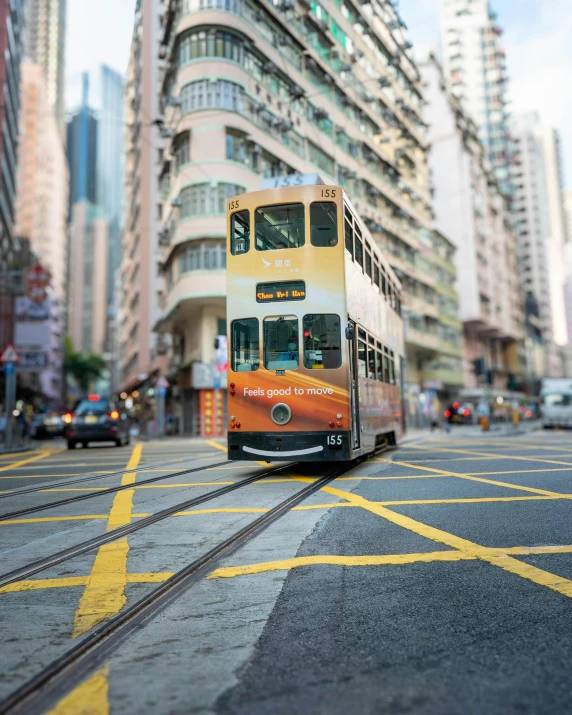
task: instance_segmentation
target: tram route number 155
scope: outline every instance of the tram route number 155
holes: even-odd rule
[[[327,438],[327,444],[331,446],[336,445],[342,445],[342,436],[340,435],[328,435]]]

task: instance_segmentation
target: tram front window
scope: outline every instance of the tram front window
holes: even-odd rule
[[[233,321],[231,325],[231,364],[233,372],[238,372],[255,371],[259,369],[260,354],[259,347],[259,322],[257,318],[249,318]]]
[[[338,369],[342,364],[340,319],[338,315],[330,314],[310,314],[303,317],[304,353],[304,366],[309,369],[321,368],[326,369]]]
[[[269,370],[275,370],[296,369],[299,364],[299,350],[298,319],[294,316],[282,316],[278,317],[265,318],[263,324],[264,356],[264,367]]]
[[[231,251],[232,255],[238,255],[249,252],[250,247],[250,219],[248,210],[243,210],[233,214],[231,218]]]
[[[256,209],[255,217],[256,249],[261,251],[297,248],[304,245],[305,228],[304,215],[304,204],[298,203],[296,204],[267,206]]]
[[[332,202],[313,202],[310,207],[311,245],[318,247],[327,247],[337,245],[338,241],[337,218],[337,205]]]

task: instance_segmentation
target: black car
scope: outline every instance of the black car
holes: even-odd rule
[[[33,415],[30,422],[30,433],[31,437],[38,440],[64,436],[64,430],[65,426],[61,414],[53,411]]]
[[[130,439],[129,426],[129,421],[126,414],[118,410],[112,402],[97,395],[90,395],[87,399],[81,400],[74,409],[65,433],[68,449],[74,449],[77,443],[81,443],[86,448],[89,442],[102,442],[113,441],[118,447],[129,443]]]

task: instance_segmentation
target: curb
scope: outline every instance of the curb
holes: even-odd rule
[[[35,450],[32,446],[23,446],[21,447],[15,447],[8,450],[4,450],[3,448],[0,448],[0,455],[7,455],[23,453]]]

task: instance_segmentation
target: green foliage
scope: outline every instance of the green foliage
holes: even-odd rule
[[[92,353],[80,353],[75,351],[72,340],[69,336],[65,336],[64,341],[64,376],[73,378],[82,392],[87,393],[90,381],[101,378],[106,367],[106,363],[102,356]]]

